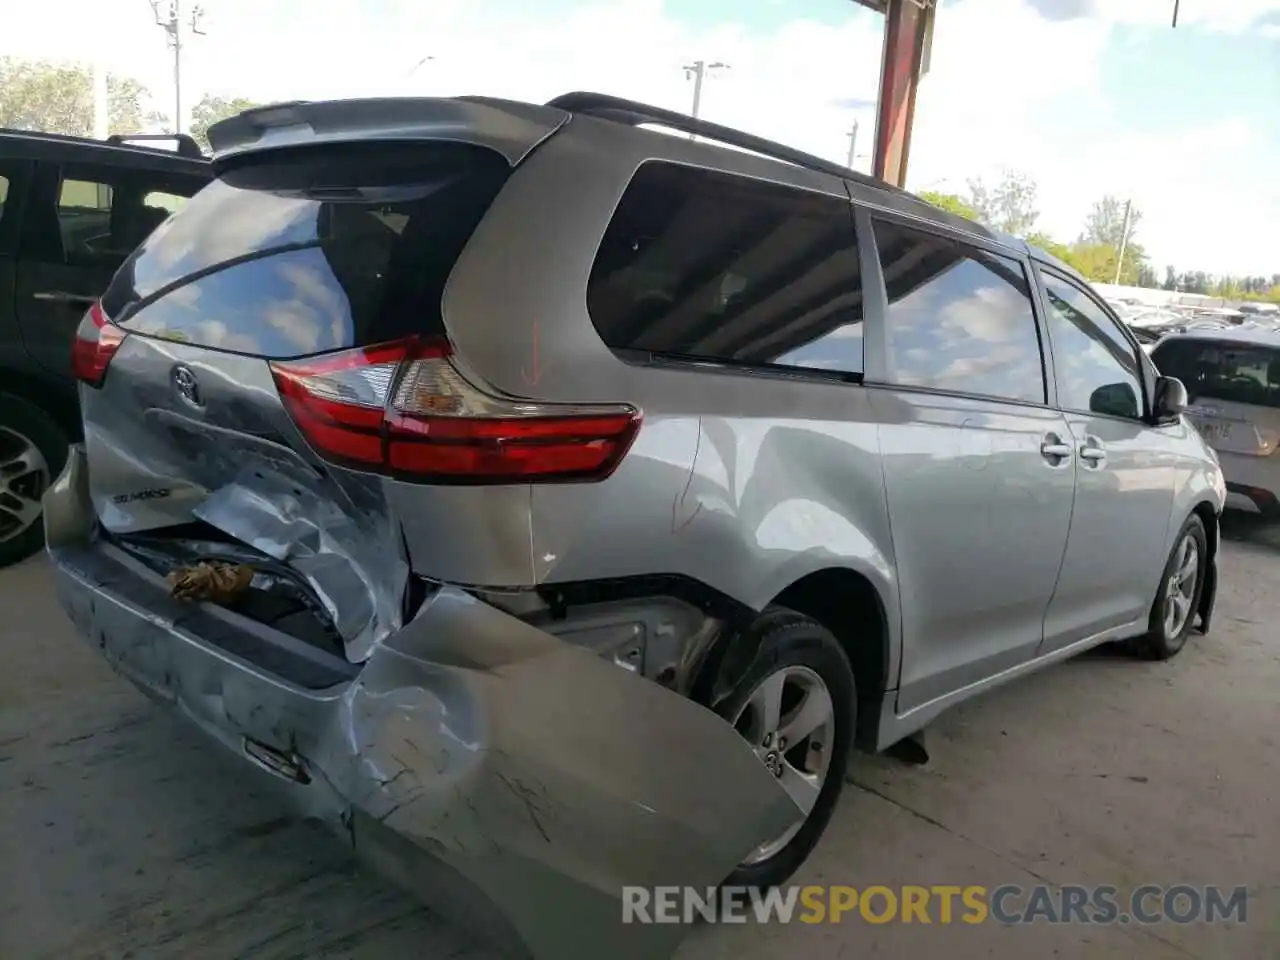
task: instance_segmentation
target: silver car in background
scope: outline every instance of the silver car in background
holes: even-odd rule
[[[1149,353],[1162,372],[1183,380],[1189,395],[1188,417],[1218,454],[1228,491],[1227,506],[1280,519],[1280,399],[1280,330],[1266,322],[1252,322],[1237,326],[1192,324],[1158,340]]]
[[[387,873],[539,957],[656,957],[669,950],[682,928],[618,926],[623,885],[768,886],[788,879],[820,839],[844,783],[850,749],[883,750],[969,697],[1108,640],[1159,659],[1176,654],[1212,611],[1223,483],[1213,453],[1183,416],[1183,386],[1158,374],[1131,335],[1076,272],[1045,254],[847,169],[726,128],[612,97],[574,93],[543,106],[480,98],[292,104],[256,109],[211,128],[218,178],[140,247],[81,325],[75,356],[86,437],[46,500],[47,538],[62,603],[83,634],[119,671],[276,779],[300,811],[326,822]],[[181,602],[164,579],[204,562],[250,568],[252,582],[230,602]]]

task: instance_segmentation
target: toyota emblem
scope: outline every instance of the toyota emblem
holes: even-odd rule
[[[199,408],[204,406],[203,400],[200,393],[198,381],[194,372],[188,366],[180,365],[174,368],[171,375],[174,388],[177,394],[187,403],[193,407]]]

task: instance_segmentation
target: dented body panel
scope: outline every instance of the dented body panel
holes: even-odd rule
[[[95,510],[106,530],[122,535],[199,520],[291,567],[306,580],[324,604],[353,661],[363,661],[376,644],[401,626],[401,608],[409,569],[398,528],[381,481],[353,471],[322,467],[306,451],[279,402],[266,361],[142,337],[128,337],[113,361],[112,375],[99,390],[82,390],[86,453],[93,467],[88,489]],[[187,402],[170,386],[170,370],[192,370],[201,387],[200,406]]]
[[[452,587],[429,596],[412,621],[380,642],[356,676],[311,690],[257,665],[196,632],[201,621],[165,612],[163,579],[94,535],[85,455],[79,446],[46,500],[49,545],[60,601],[77,627],[122,675],[156,698],[171,703],[225,746],[271,773],[298,812],[324,821],[434,905],[450,904],[470,919],[492,915],[531,957],[609,956],[642,958],[668,956],[683,930],[678,926],[620,926],[623,884],[715,886],[758,844],[786,828],[798,816],[794,803],[731,727],[706,708]],[[204,611],[231,629],[249,629],[228,611]],[[280,758],[275,769],[264,765],[263,755]]]

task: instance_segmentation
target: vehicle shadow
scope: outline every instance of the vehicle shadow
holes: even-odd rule
[[[1225,540],[1267,547],[1280,550],[1280,519],[1264,518],[1258,515],[1242,511],[1228,509],[1222,516],[1221,523],[1222,536]]]

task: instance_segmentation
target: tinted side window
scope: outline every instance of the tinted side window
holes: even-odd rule
[[[68,263],[84,263],[108,255],[111,244],[111,228],[112,188],[109,184],[86,180],[65,178],[60,185],[57,212],[60,234],[64,255]],[[127,251],[118,255],[122,261]]]
[[[724,174],[654,162],[642,166],[627,189],[606,232],[589,280],[587,302],[592,321],[605,343],[615,349],[734,364],[796,368],[859,376],[863,371],[861,283],[851,209],[845,200]]]
[[[115,269],[166,219],[176,203],[183,202],[201,188],[205,181],[197,177],[99,165],[70,164],[63,168],[58,194],[57,217],[62,257],[67,264]]]
[[[1048,306],[1048,327],[1053,346],[1059,405],[1065,409],[1133,418],[1142,416],[1142,383],[1136,351],[1098,304],[1075,285],[1043,271],[1041,275]]]
[[[998,398],[1041,403],[1046,400],[1041,350],[1026,274],[1018,261],[920,231],[886,222],[875,222],[875,234],[888,297],[886,328],[891,375],[895,383]]]

